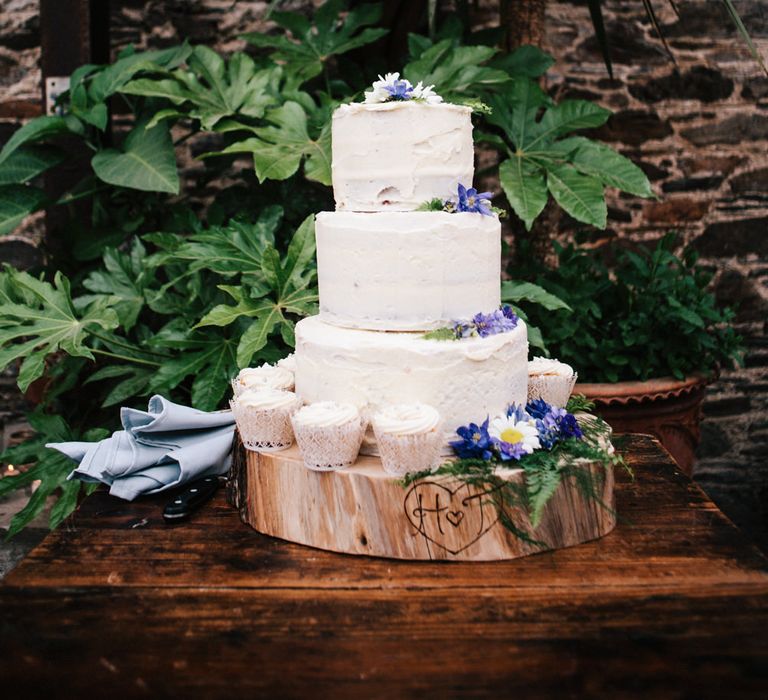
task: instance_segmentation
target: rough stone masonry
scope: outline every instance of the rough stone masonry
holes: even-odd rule
[[[737,326],[748,344],[744,369],[726,369],[708,391],[696,479],[732,519],[768,547],[768,337],[766,333],[768,262],[768,80],[750,56],[718,0],[677,0],[678,17],[667,2],[654,3],[677,63],[670,61],[649,23],[640,0],[607,0],[603,3],[613,54],[615,80],[608,79],[584,2],[548,0],[546,47],[557,59],[546,86],[555,96],[591,98],[616,112],[607,125],[596,134],[642,165],[662,199],[653,202],[615,195],[610,202],[610,234],[640,241],[653,241],[669,230],[676,230],[701,253],[703,261],[717,270],[714,289],[719,298],[738,307]],[[186,38],[226,51],[244,47],[237,34],[265,29],[266,2],[219,0],[125,0],[112,6],[113,50],[132,43],[141,48],[163,47]],[[19,122],[40,113],[39,34],[37,0],[0,0],[0,143],[6,141]],[[768,57],[768,17],[763,0],[736,0],[735,4],[759,49]],[[39,227],[31,226],[26,233],[3,242],[0,257],[23,265],[35,262]]]

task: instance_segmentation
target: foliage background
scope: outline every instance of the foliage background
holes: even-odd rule
[[[558,61],[549,75],[548,90],[554,94],[593,98],[618,112],[601,135],[641,162],[665,200],[643,204],[616,196],[609,199],[607,234],[585,234],[594,244],[617,235],[622,242],[652,241],[671,226],[681,230],[686,241],[695,241],[705,260],[717,273],[716,288],[720,297],[741,300],[737,320],[749,344],[746,369],[727,373],[710,391],[698,477],[738,521],[756,530],[765,516],[764,459],[767,429],[764,423],[766,386],[765,301],[765,254],[759,234],[764,228],[765,202],[766,133],[760,105],[768,89],[724,20],[704,1],[677,2],[682,14],[679,20],[662,8],[662,23],[668,29],[686,87],[683,92],[674,85],[675,68],[665,59],[635,3],[612,1],[607,4],[609,27],[618,38],[618,55],[614,61],[618,81],[607,81],[585,10],[570,2],[550,2],[546,41]],[[153,47],[171,44],[181,35],[229,49],[243,46],[233,37],[244,29],[256,31],[264,27],[262,3],[240,2],[234,7],[213,2],[185,3],[135,2],[114,9],[115,48],[130,42]],[[5,59],[12,53],[34,68],[34,12],[28,12],[2,16],[18,23],[2,36],[14,36],[15,50],[0,48]],[[0,100],[0,113],[13,119],[37,99],[36,87],[19,79],[25,72],[13,70],[3,78],[11,87]],[[766,30],[759,20],[760,2],[742,2],[737,4],[757,43],[765,49]],[[6,255],[35,256],[18,240],[5,242]],[[198,181],[201,163],[188,161],[182,176],[187,184]],[[566,217],[552,221],[553,228],[571,236],[577,226]],[[205,146],[192,143],[192,152]]]

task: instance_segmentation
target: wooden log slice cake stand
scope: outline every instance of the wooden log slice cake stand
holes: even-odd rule
[[[378,457],[361,456],[351,468],[333,472],[314,472],[304,467],[297,447],[270,454],[246,451],[236,439],[228,496],[231,505],[239,509],[241,519],[259,532],[296,543],[342,553],[414,560],[492,561],[517,558],[543,551],[573,546],[608,534],[615,526],[613,471],[598,463],[584,463],[577,468],[589,470],[599,489],[601,504],[584,496],[573,478],[564,478],[555,494],[546,505],[541,521],[534,531],[523,508],[514,508],[505,513],[518,527],[527,532],[536,543],[528,542],[511,533],[500,521],[500,513],[488,491],[445,476],[428,477],[404,487],[401,481],[385,472]],[[506,470],[504,479],[524,485],[523,470]]]

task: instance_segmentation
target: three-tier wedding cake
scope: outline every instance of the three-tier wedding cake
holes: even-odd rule
[[[435,330],[471,321],[477,315],[500,314],[501,230],[498,217],[471,187],[474,168],[471,113],[470,107],[444,103],[423,87],[418,99],[371,101],[339,106],[332,118],[332,178],[337,211],[317,214],[316,227],[320,314],[303,320],[296,325],[295,391],[305,403],[328,401],[354,404],[366,415],[390,405],[417,402],[433,406],[442,415],[446,446],[458,427],[481,417],[503,414],[510,403],[526,404],[528,380],[528,344],[525,323],[516,318],[500,333],[473,332],[455,342],[435,338]],[[441,210],[422,210],[439,200]],[[364,449],[376,450],[369,438]]]

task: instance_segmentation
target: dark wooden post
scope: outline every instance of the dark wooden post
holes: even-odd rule
[[[107,63],[110,59],[109,17],[110,9],[110,0],[40,0],[41,60],[43,83],[43,103],[45,111],[49,90],[59,92],[67,89],[66,80],[76,68],[86,63]],[[87,151],[78,152],[78,144],[69,144],[69,148],[75,151],[65,164],[47,173],[45,177],[45,188],[50,197],[55,198],[82,179],[88,172]],[[53,209],[46,212],[46,236],[49,247],[56,247],[55,231],[63,223],[63,212]]]

